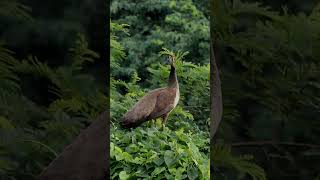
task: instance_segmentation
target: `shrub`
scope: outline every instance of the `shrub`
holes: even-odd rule
[[[191,131],[187,132],[181,128],[178,130],[170,130],[168,127],[162,128],[159,121],[154,124],[152,123],[146,124],[150,127],[139,127],[133,130],[126,131],[114,126],[112,128],[110,151],[110,155],[111,159],[110,163],[112,179],[144,178],[151,179],[209,179],[210,175],[209,168],[209,139],[207,133],[192,133]]]

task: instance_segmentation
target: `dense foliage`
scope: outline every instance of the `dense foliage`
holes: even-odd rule
[[[105,109],[108,100],[104,93],[104,89],[86,69],[87,65],[93,62],[99,58],[98,54],[90,49],[84,34],[80,33],[72,38],[73,43],[68,48],[68,54],[64,54],[65,61],[63,64],[55,63],[56,66],[48,65],[50,62],[31,55],[21,58],[21,53],[18,54],[8,49],[9,44],[5,37],[0,45],[0,179],[6,180],[23,179],[34,179],[79,133],[80,130],[84,128],[100,113]],[[14,26],[13,24],[17,23],[26,25],[28,23],[34,23],[38,20],[30,17],[29,8],[15,1],[1,1],[0,6],[1,12],[0,14],[1,18],[10,17],[8,28]],[[1,33],[7,30],[2,27]],[[15,43],[10,40],[11,45]]]
[[[122,45],[117,40],[116,32],[127,32],[125,24],[121,25],[115,23],[111,23],[112,34],[111,45],[111,64],[113,68],[111,75],[111,116],[112,120],[111,135],[111,146],[110,150],[111,162],[110,161],[112,179],[142,178],[175,179],[183,179],[185,178],[194,179],[198,178],[205,179],[209,178],[209,146],[208,131],[201,131],[197,124],[203,128],[208,130],[207,118],[188,111],[184,104],[194,105],[201,96],[208,97],[208,78],[209,70],[208,65],[202,66],[198,66],[178,58],[176,64],[177,72],[180,80],[181,96],[181,102],[170,115],[167,127],[163,128],[160,121],[146,123],[141,127],[131,130],[124,130],[119,127],[119,120],[124,114],[148,89],[144,88],[138,84],[139,79],[137,71],[134,73],[129,81],[119,80],[115,75],[116,70],[122,66],[122,62],[126,60]],[[159,63],[149,67],[148,71],[152,74],[152,78],[149,78],[150,83],[155,85],[149,89],[167,85],[166,84],[169,74],[169,67]],[[187,81],[191,72],[196,72],[194,77]],[[192,89],[189,83],[193,83],[200,87]],[[188,53],[178,52],[178,57],[182,57]],[[155,53],[154,55],[158,57],[159,61],[164,60]],[[161,53],[172,53],[168,49]],[[198,118],[203,124],[196,121]],[[208,100],[201,103],[208,103]],[[201,87],[202,91],[198,91]],[[189,97],[192,93],[193,97]]]
[[[319,161],[319,132],[319,102],[319,71],[320,66],[319,55],[320,20],[319,3],[307,10],[296,12],[284,7],[277,11],[258,3],[250,3],[237,0],[231,1],[217,0],[212,7],[212,21],[211,25],[213,41],[215,47],[216,57],[220,64],[222,81],[222,89],[224,100],[224,109],[223,122],[219,132],[219,137],[232,146],[232,150],[239,153],[246,152],[255,155],[257,163],[266,170],[267,179],[313,179],[319,176],[320,169],[318,165]],[[224,171],[215,174],[216,178],[225,176]]]
[[[111,130],[111,178],[116,179],[138,178],[179,179],[209,179],[209,173],[209,115],[209,27],[208,18],[197,8],[198,4],[191,1],[142,1],[137,4],[124,1],[113,1],[111,7],[112,11],[111,36],[111,116],[113,124]],[[162,129],[159,121],[146,123],[134,130],[125,130],[120,128],[118,124],[121,117],[146,92],[153,89],[166,86],[170,68],[164,64],[164,59],[158,56],[163,46],[175,52],[180,50],[190,52],[176,66],[180,86],[181,96],[179,104],[170,115],[167,128]],[[253,157],[248,155],[240,156],[234,155],[226,145],[218,145],[211,151],[216,168],[231,168],[242,174],[248,174],[255,179],[265,179],[265,171],[252,162]],[[184,18],[182,24],[179,18]],[[174,162],[167,162],[171,158]]]
[[[319,154],[320,120],[319,68],[320,6],[316,1],[282,0],[246,0],[213,0],[211,9],[207,9],[209,0],[112,0],[111,6],[110,39],[111,51],[110,62],[111,70],[110,87],[111,119],[110,170],[112,179],[208,179],[210,174],[215,180],[226,179],[266,179],[279,180],[311,179],[316,180],[320,178]],[[108,59],[99,60],[98,49],[105,51],[105,39],[98,35],[108,23],[92,16],[92,12],[99,14],[94,1],[80,0],[48,1],[44,3],[34,0],[1,0],[0,7],[0,179],[19,179],[30,180],[35,178],[99,113],[104,110],[109,99],[106,95],[105,64]],[[119,118],[141,97],[150,90],[165,86],[170,69],[164,62],[164,57],[159,55],[164,47],[175,53],[190,52],[177,63],[177,72],[180,85],[181,96],[179,104],[169,116],[167,125],[164,129],[159,120],[148,122],[133,130],[123,130],[118,126]],[[209,147],[209,45],[212,39],[221,74],[224,109],[222,123],[214,142]]]
[[[117,70],[119,74],[125,76],[135,71],[139,72],[143,82],[148,79],[148,74],[145,68],[151,66],[149,65],[159,61],[157,57],[153,54],[160,51],[163,46],[174,51],[181,50],[189,51],[190,52],[188,61],[198,64],[207,64],[209,60],[209,22],[207,17],[196,6],[192,0],[177,1],[165,0],[161,1],[155,0],[145,0],[137,2],[124,0],[126,1],[113,1],[111,4],[111,18],[122,24],[130,24],[130,35],[132,36],[120,35],[120,41],[123,45],[127,54],[127,61],[124,61],[125,69],[121,68]]]

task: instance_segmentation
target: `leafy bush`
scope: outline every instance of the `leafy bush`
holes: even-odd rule
[[[83,70],[83,66],[87,61],[92,62],[99,56],[89,48],[84,36],[79,35],[70,54],[70,64],[53,68],[49,66],[44,62],[39,60],[35,57],[29,57],[23,60],[19,60],[14,57],[12,52],[7,49],[2,44],[0,47],[0,69],[5,70],[0,73],[0,135],[0,175],[1,179],[34,179],[57,155],[85,126],[93,118],[105,108],[107,102],[106,97],[92,76]],[[55,98],[50,99],[47,105],[37,99],[38,95],[30,94],[27,88],[37,79],[44,79],[44,90],[32,89],[32,93],[39,92],[47,92]]]
[[[115,75],[127,76],[131,76],[133,72],[139,72],[143,83],[147,79],[150,74],[146,71],[146,67],[158,62],[158,56],[153,52],[159,52],[163,46],[175,51],[182,50],[186,50],[190,52],[187,58],[190,62],[202,64],[207,64],[209,61],[209,23],[208,16],[198,9],[195,3],[191,0],[142,0],[137,3],[130,0],[114,0],[111,4],[111,19],[119,24],[130,24],[130,37],[123,34],[119,34],[119,42],[125,47],[125,51],[127,55],[127,61],[123,62],[123,67],[114,70]]]
[[[211,149],[210,152],[213,165],[214,169],[213,171],[215,171],[210,175],[215,179],[223,179],[226,177],[223,172],[228,172],[228,177],[232,178],[233,179],[242,179],[246,177],[246,175],[248,175],[252,177],[252,179],[257,180],[267,180],[266,175],[264,169],[263,169],[252,161],[255,158],[251,155],[244,155],[236,156],[232,153],[231,148],[231,147],[220,143],[218,144],[211,145]]]
[[[209,65],[197,65],[193,63],[182,60],[176,62],[176,67],[180,86],[181,96],[179,104],[170,114],[166,129],[161,129],[161,121],[148,122],[133,130],[125,130],[118,127],[118,119],[141,97],[149,90],[160,87],[165,86],[169,73],[169,67],[160,63],[155,63],[148,67],[151,77],[147,80],[151,85],[148,89],[141,85],[137,85],[140,79],[136,73],[127,81],[116,79],[115,73],[111,73],[111,116],[112,120],[111,131],[111,165],[110,170],[112,179],[187,179],[209,179],[209,133],[208,129],[209,105]],[[211,154],[215,163],[214,167],[218,168],[235,169],[242,177],[248,174],[254,179],[266,180],[264,170],[252,162],[252,156],[235,156],[228,147],[222,146],[211,149]],[[122,66],[122,61],[126,60],[121,44],[111,41],[111,47],[119,54],[124,54],[118,58],[111,58],[117,66],[112,67],[115,71]],[[112,31],[112,37],[116,38],[115,34],[119,33],[125,29],[118,29],[118,31]],[[111,22],[111,26],[123,27],[126,25],[117,25]],[[203,106],[198,111],[197,106]]]
[[[193,83],[199,85],[198,88],[204,87],[200,93],[194,93],[192,97],[196,99],[198,98],[208,96],[208,83],[203,79],[208,78],[208,66],[199,66],[186,62],[178,60],[176,66],[181,89],[181,99],[179,104],[170,114],[167,126],[163,130],[160,121],[144,123],[142,126],[132,130],[125,130],[118,127],[118,119],[141,97],[150,89],[165,86],[169,75],[169,68],[158,63],[148,68],[152,75],[149,83],[153,85],[148,89],[144,88],[138,84],[139,78],[137,73],[133,73],[132,77],[126,81],[117,79],[115,75],[118,68],[122,68],[122,63],[125,58],[123,46],[115,40],[117,39],[116,33],[126,31],[125,25],[121,25],[111,22],[111,35],[114,39],[111,41],[112,61],[113,67],[111,79],[111,116],[112,120],[111,133],[111,175],[112,179],[142,178],[153,179],[209,179],[209,135],[208,131],[201,131],[196,124],[196,120],[192,113],[184,109],[184,105],[190,98],[186,95],[196,91],[190,89],[189,93],[187,87],[187,77],[188,73],[196,71],[195,75],[203,73],[207,73],[201,81],[193,79]],[[200,115],[198,120],[202,121]],[[206,103],[206,100],[201,103]],[[208,124],[203,125],[208,127]]]
[[[166,127],[161,130],[161,126],[159,121],[158,126],[154,127],[156,124],[152,124],[153,127],[139,127],[131,131],[125,131],[116,127],[112,128],[110,151],[111,160],[110,164],[112,179],[142,178],[153,179],[209,179],[209,139],[206,133],[198,133],[186,132],[182,129],[174,131]]]
[[[284,6],[277,11],[261,3],[236,0],[215,0],[212,9],[212,17],[211,30],[216,52],[216,57],[221,64],[221,73],[224,108],[222,125],[217,135],[226,141],[271,141],[275,143],[281,142],[318,144],[320,134],[319,127],[319,104],[320,88],[319,79],[320,75],[319,46],[320,27],[319,4],[315,4],[306,12],[294,12]],[[255,145],[231,148],[234,153],[243,153],[247,152],[254,155],[257,163],[266,170],[268,178],[281,180],[290,177],[298,179],[313,179],[319,171],[319,166],[313,166],[320,160],[314,155],[312,159],[303,154],[313,151],[319,152],[320,148],[311,148],[307,146],[259,144]],[[306,1],[298,1],[303,5]],[[224,174],[224,170],[216,173]]]

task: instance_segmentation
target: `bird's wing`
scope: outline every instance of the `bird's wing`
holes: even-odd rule
[[[152,91],[148,93],[137,102],[132,108],[132,109],[127,112],[122,119],[122,120],[121,124],[125,127],[133,127],[138,125],[145,121],[150,114],[154,110],[157,100],[158,95],[164,90],[162,87],[161,89],[157,89]]]
[[[160,117],[165,114],[171,111],[174,107],[174,101],[176,94],[176,93],[175,89],[165,89],[167,90],[163,90],[157,97],[155,106],[153,110],[150,114],[148,118],[152,119]]]

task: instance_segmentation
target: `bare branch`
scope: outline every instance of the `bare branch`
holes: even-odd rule
[[[317,144],[300,143],[290,142],[283,142],[267,141],[254,141],[250,142],[243,142],[233,143],[229,144],[233,147],[246,146],[258,146],[273,145],[277,145],[292,146],[305,147],[316,148],[320,148],[320,143],[319,145]]]

